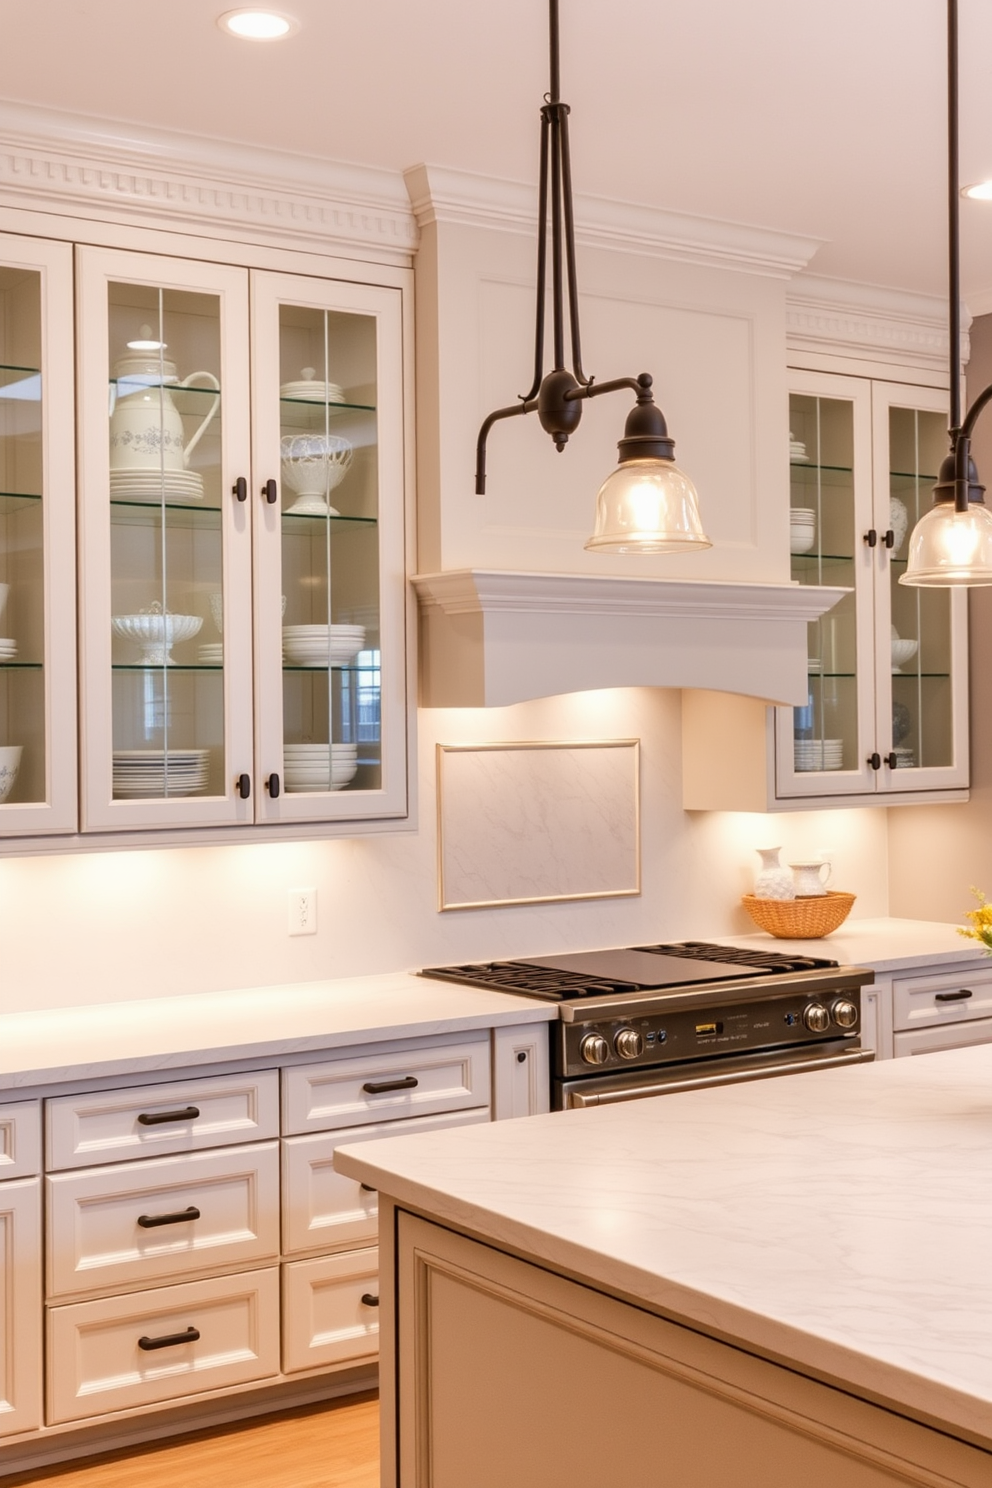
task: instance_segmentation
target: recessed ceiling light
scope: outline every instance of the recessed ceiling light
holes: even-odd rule
[[[985,201],[992,200],[992,180],[987,180],[982,182],[963,188],[962,195],[972,199]]]
[[[219,17],[217,23],[222,29],[240,38],[255,40],[277,40],[299,31],[299,23],[293,17],[277,12],[251,8],[228,11]]]

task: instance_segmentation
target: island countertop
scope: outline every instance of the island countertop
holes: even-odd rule
[[[695,1092],[338,1148],[336,1166],[398,1202],[457,1229],[984,1447],[992,1448],[992,1047],[984,1046],[865,1066]]]

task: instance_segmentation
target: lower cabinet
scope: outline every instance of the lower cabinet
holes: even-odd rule
[[[283,1329],[282,1370],[287,1373],[376,1357],[379,1331],[378,1251],[377,1246],[288,1264],[282,1267]]]
[[[892,983],[893,1054],[898,1058],[992,1042],[992,966],[970,963],[959,967],[921,968],[913,973],[894,977]]]
[[[0,1437],[35,1429],[42,1423],[42,1352],[41,1319],[42,1288],[41,1180],[38,1176],[0,1183]],[[5,1113],[0,1107],[0,1123]]]

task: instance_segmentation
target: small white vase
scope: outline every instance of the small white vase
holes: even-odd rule
[[[766,849],[756,849],[762,865],[755,878],[754,895],[761,898],[780,900],[793,900],[797,896],[792,874],[789,869],[781,865],[779,861],[780,846]]]
[[[893,496],[890,500],[890,507],[889,524],[894,536],[894,543],[891,551],[893,555],[898,555],[908,532],[909,520],[907,508],[900,498]]]

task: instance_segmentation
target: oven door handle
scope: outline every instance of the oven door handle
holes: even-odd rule
[[[699,1073],[675,1080],[647,1080],[643,1083],[604,1088],[586,1093],[569,1085],[566,1104],[568,1109],[602,1105],[666,1094],[739,1083],[781,1075],[851,1066],[874,1061],[874,1050],[859,1049],[837,1054],[799,1060],[786,1058],[749,1069],[741,1066],[723,1072]]]

